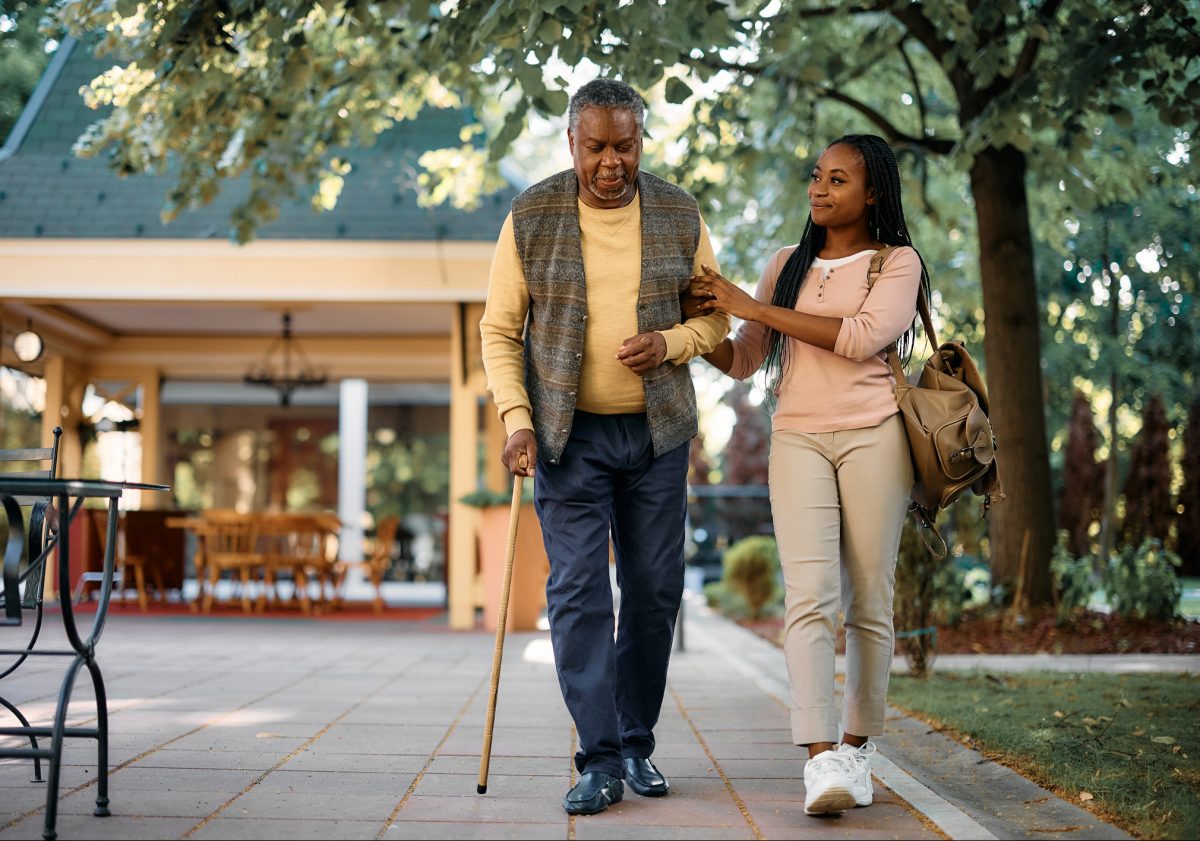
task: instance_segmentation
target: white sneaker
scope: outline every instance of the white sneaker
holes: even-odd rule
[[[853,808],[857,804],[854,788],[857,771],[857,762],[850,754],[832,750],[827,750],[808,760],[804,769],[804,779],[806,792],[805,803],[805,813],[810,815],[836,813]]]
[[[838,754],[850,757],[854,765],[853,784],[852,789],[857,806],[870,806],[873,801],[873,786],[870,768],[870,758],[876,751],[876,745],[869,741],[860,747],[856,747],[843,743],[838,748]]]

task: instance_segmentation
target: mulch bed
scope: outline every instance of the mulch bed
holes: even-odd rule
[[[1095,613],[1086,614],[1059,628],[1053,608],[1039,612],[1026,614],[1016,622],[1010,612],[968,615],[955,627],[938,626],[936,649],[937,653],[1026,654],[1040,653],[1063,654],[1163,653],[1168,654],[1200,654],[1200,621],[1151,622]],[[782,640],[782,618],[756,622],[744,621],[738,622],[776,645]],[[839,628],[837,653],[844,653],[844,630]]]

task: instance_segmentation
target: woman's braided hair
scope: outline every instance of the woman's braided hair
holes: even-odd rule
[[[846,144],[858,150],[864,162],[868,188],[874,188],[876,201],[868,207],[869,234],[875,241],[888,245],[912,246],[902,207],[899,168],[892,150],[882,138],[874,135],[850,134],[833,141],[830,146]],[[791,309],[795,307],[801,287],[825,241],[825,227],[814,224],[810,213],[798,246],[786,262],[778,278],[772,300],[773,305]],[[766,358],[766,382],[768,395],[774,395],[787,363],[787,336],[770,328],[764,338],[770,347]],[[908,363],[914,347],[917,321],[915,317],[908,330],[898,338],[897,349],[903,363]],[[929,300],[930,288],[928,272],[918,252],[921,265],[920,294]]]

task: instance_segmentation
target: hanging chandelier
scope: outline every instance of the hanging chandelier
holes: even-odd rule
[[[314,369],[300,345],[292,336],[290,312],[283,312],[281,336],[273,341],[261,362],[245,374],[243,380],[245,384],[273,388],[278,392],[281,406],[290,406],[292,393],[298,389],[324,386],[328,379],[325,374]],[[278,350],[282,356],[282,368],[278,376],[272,362],[272,357]],[[297,358],[299,364],[297,373],[292,374],[293,353]]]

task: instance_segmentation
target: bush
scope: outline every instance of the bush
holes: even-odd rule
[[[722,560],[723,572],[721,583],[726,591],[741,597],[750,618],[762,618],[769,603],[778,600],[780,588],[778,583],[779,573],[779,563],[777,545],[773,538],[762,536],[753,536],[737,541],[725,553]]]
[[[1182,585],[1175,571],[1181,564],[1179,556],[1163,547],[1161,541],[1148,537],[1136,549],[1127,546],[1112,555],[1104,574],[1103,584],[1108,598],[1122,618],[1134,617],[1158,620],[1169,620],[1177,617],[1182,596]]]
[[[1073,616],[1085,609],[1099,585],[1094,572],[1094,558],[1090,555],[1076,558],[1070,551],[1071,536],[1067,530],[1060,530],[1057,544],[1052,555],[1051,570],[1057,607],[1057,621],[1060,626],[1069,622]]]

